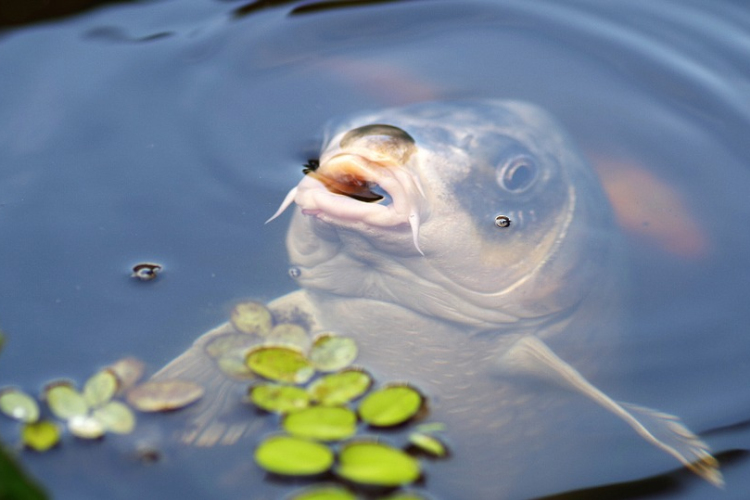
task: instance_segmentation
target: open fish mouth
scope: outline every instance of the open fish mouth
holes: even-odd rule
[[[419,246],[419,228],[422,220],[420,208],[425,195],[418,177],[395,158],[380,154],[367,155],[365,151],[350,152],[340,150],[324,157],[319,166],[306,169],[306,174],[302,181],[288,193],[279,208],[267,222],[276,218],[294,202],[299,206],[303,214],[316,217],[331,223],[345,225],[352,222],[360,222],[379,227],[395,227],[408,224],[411,230],[413,244],[419,253],[424,255]]]

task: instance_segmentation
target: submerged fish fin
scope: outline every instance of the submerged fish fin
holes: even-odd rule
[[[296,186],[290,190],[277,210],[269,219],[264,222],[267,224],[275,219],[279,216],[293,203],[297,193],[298,189]]]
[[[699,476],[718,487],[722,487],[724,483],[718,462],[710,453],[708,445],[681,423],[678,417],[635,405],[616,402],[590,383],[576,370],[559,357],[541,340],[533,336],[524,336],[517,341],[502,358],[503,369],[542,377],[586,396],[625,421],[642,437],[657,447],[670,454]]]
[[[420,220],[419,216],[417,212],[412,212],[409,216],[409,223],[411,228],[412,234],[413,243],[417,251],[423,256],[425,255],[419,246],[418,240],[419,238],[419,232]]]
[[[177,437],[182,443],[203,447],[209,447],[217,444],[228,445],[234,444],[243,436],[249,434],[259,421],[241,411],[241,418],[233,418],[234,414],[243,409],[243,395],[247,389],[247,381],[234,380],[220,370],[216,363],[204,351],[205,344],[217,336],[235,331],[230,324],[226,323],[199,337],[191,347],[152,376],[151,380],[179,379],[195,382],[204,388],[204,396],[197,402],[181,411],[188,420],[186,427],[177,431]]]

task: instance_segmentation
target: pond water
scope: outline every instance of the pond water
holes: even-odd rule
[[[522,99],[541,105],[559,118],[601,176],[622,226],[630,286],[624,301],[631,320],[615,361],[596,384],[631,401],[678,415],[710,444],[722,460],[727,486],[721,491],[678,469],[677,464],[605,418],[586,431],[575,455],[562,456],[559,472],[545,450],[512,485],[490,484],[497,493],[475,493],[474,498],[744,498],[749,490],[750,411],[749,269],[750,171],[750,9],[739,1],[434,1],[341,3],[171,0],[108,5],[76,16],[6,29],[0,38],[0,324],[8,339],[0,363],[0,386],[14,384],[33,392],[55,377],[83,380],[99,368],[125,355],[137,356],[155,370],[188,347],[197,336],[225,320],[233,303],[245,296],[267,301],[294,289],[283,244],[288,218],[264,225],[287,191],[300,180],[302,163],[317,155],[325,123],[333,117],[417,101],[468,98]],[[164,437],[176,416],[143,418],[134,435],[91,444],[67,439],[61,448],[43,456],[23,452],[20,460],[58,498],[281,498],[294,488],[289,483],[267,480],[252,461],[253,438],[231,447],[189,449]],[[458,498],[471,489],[449,461],[428,464],[426,479],[418,488],[435,498]],[[146,285],[129,278],[132,265],[152,260],[165,266],[159,279]],[[148,466],[132,458],[139,443],[159,443],[164,459]],[[6,443],[15,439],[16,425],[4,420],[0,426]]]

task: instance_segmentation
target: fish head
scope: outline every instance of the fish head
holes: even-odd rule
[[[292,190],[277,214],[293,202],[297,206],[287,238],[291,263],[301,286],[317,293],[392,303],[423,315],[480,329],[494,329],[548,321],[553,316],[567,313],[590,293],[612,249],[610,210],[596,176],[553,118],[535,105],[513,101],[474,101],[464,102],[425,103],[359,115],[333,125],[323,146],[318,164],[309,166],[302,181]]]

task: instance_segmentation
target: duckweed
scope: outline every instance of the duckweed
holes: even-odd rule
[[[266,383],[251,387],[249,393],[249,398],[251,402],[260,408],[269,412],[286,413],[301,410],[309,406],[310,401],[310,397],[304,389],[298,387],[280,384]]]
[[[311,364],[300,351],[291,348],[278,346],[263,346],[250,350],[246,359],[247,366],[255,373],[271,381],[302,384],[306,383],[316,372]]]
[[[448,451],[445,445],[437,438],[428,434],[420,432],[415,432],[409,435],[409,441],[412,446],[429,455],[438,458],[447,457]]]
[[[354,369],[349,369],[324,376],[314,382],[308,387],[308,391],[313,400],[322,405],[329,406],[343,405],[355,399],[365,393],[372,386],[372,377],[367,373],[362,370]]]
[[[273,318],[271,313],[265,305],[256,302],[248,301],[236,305],[233,309],[230,316],[230,321],[236,330],[243,333],[263,336],[267,336],[271,331],[273,323]]]
[[[283,422],[283,427],[288,433],[297,437],[306,438],[322,441],[335,441],[349,438],[355,434],[357,419],[353,411],[343,407],[325,407],[319,406],[304,409],[286,416]]]
[[[399,425],[414,417],[421,409],[424,401],[422,395],[415,389],[407,385],[389,385],[371,393],[363,399],[359,407],[359,415],[364,422],[377,427],[389,427]]]
[[[333,372],[349,366],[356,359],[357,353],[357,347],[355,343],[351,338],[338,336],[330,333],[326,333],[317,336],[313,342],[309,357],[311,362],[319,371],[328,372]]]
[[[421,474],[419,462],[415,459],[402,451],[385,444],[374,441],[362,441],[348,444],[343,447],[339,455],[339,464],[335,470],[336,474],[345,479],[356,483],[379,486],[399,486],[411,483],[418,479]]]
[[[281,435],[268,438],[259,445],[255,452],[255,462],[266,471],[282,475],[295,475],[300,476],[320,474],[330,469],[334,459],[333,452],[326,446],[309,440]]]
[[[47,451],[59,443],[61,435],[60,428],[52,422],[46,421],[40,421],[38,422],[28,423],[24,425],[21,431],[21,438],[24,445],[29,448],[39,452]]]
[[[310,487],[298,492],[287,498],[287,500],[357,500],[357,497],[350,491],[342,487],[331,485]]]
[[[30,396],[22,391],[15,389],[5,389],[0,392],[0,411],[10,417],[21,422],[30,423],[36,422],[39,418],[40,412],[37,402]]]

